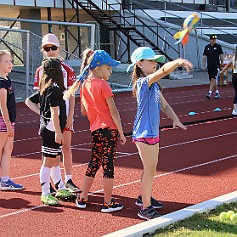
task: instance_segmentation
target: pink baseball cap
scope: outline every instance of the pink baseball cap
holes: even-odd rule
[[[48,44],[52,44],[58,47],[60,47],[60,45],[59,40],[57,36],[51,33],[49,33],[45,35],[42,39],[42,47]]]

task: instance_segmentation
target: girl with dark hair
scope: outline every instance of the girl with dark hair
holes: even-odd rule
[[[43,66],[42,64],[43,72],[40,81],[39,91],[26,99],[25,103],[30,109],[40,115],[40,133],[43,142],[42,147],[43,163],[40,170],[40,181],[42,188],[41,202],[47,205],[58,205],[59,203],[58,199],[67,200],[75,200],[76,196],[66,189],[65,185],[62,179],[60,167],[60,156],[62,151],[63,137],[63,133],[66,123],[66,109],[65,102],[63,99],[63,93],[65,89],[63,79],[63,74],[61,68],[60,60],[54,58],[50,58],[43,61]],[[50,172],[57,191],[55,197],[50,194]],[[55,172],[51,173],[51,169],[55,169]]]

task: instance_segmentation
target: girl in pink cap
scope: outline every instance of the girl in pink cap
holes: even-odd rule
[[[65,172],[65,185],[72,193],[76,193],[81,191],[73,181],[72,176],[72,163],[73,163],[71,147],[72,134],[74,130],[73,127],[73,121],[75,102],[75,96],[70,96],[66,101],[67,122],[63,132],[64,140],[62,151],[63,155],[63,163]],[[41,50],[45,58],[59,58],[60,49],[60,45],[58,37],[51,33],[47,33],[42,39],[42,48]],[[76,81],[76,76],[72,68],[62,61],[60,60],[64,81],[64,85],[67,91],[70,87]],[[42,65],[36,71],[34,81],[34,89],[39,91],[39,85],[40,79],[42,75]],[[59,172],[60,168],[58,165],[51,170],[52,175],[53,175]],[[55,192],[51,185],[51,193],[54,194]],[[56,189],[58,188],[56,184]]]

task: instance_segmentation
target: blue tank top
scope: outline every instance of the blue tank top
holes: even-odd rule
[[[148,78],[147,78],[142,77],[137,80],[137,112],[135,117],[132,137],[135,138],[154,138],[158,136],[159,135],[160,117],[160,110],[161,106],[160,97],[160,89],[158,84],[157,83],[153,83],[149,88],[148,83]]]

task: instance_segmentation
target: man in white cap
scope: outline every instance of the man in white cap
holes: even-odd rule
[[[66,127],[63,133],[64,141],[62,145],[63,161],[65,173],[65,185],[72,193],[82,191],[73,183],[72,178],[72,160],[71,141],[73,130],[73,119],[75,103],[75,96],[71,96],[68,100],[65,101],[66,105],[67,115],[67,122]],[[45,58],[59,58],[60,49],[60,45],[58,37],[51,33],[47,33],[42,39],[42,48],[41,50]],[[61,61],[61,64],[64,77],[64,85],[67,90],[74,82],[76,80],[76,76],[72,68],[68,66],[68,65]],[[34,89],[37,90],[39,89],[39,84],[40,78],[42,74],[42,65],[36,71],[34,79]],[[54,177],[53,180],[57,180],[57,174],[59,173],[60,167],[58,166],[51,169],[51,177]],[[58,184],[55,184],[56,189]],[[52,193],[53,191],[52,187],[51,189]]]

